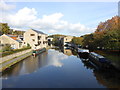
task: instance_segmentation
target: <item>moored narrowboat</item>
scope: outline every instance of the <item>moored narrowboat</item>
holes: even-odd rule
[[[46,51],[46,48],[41,48],[43,49],[39,49],[33,50],[33,51],[32,55],[35,56],[41,53]]]
[[[111,62],[109,60],[102,56],[96,53],[92,52],[90,52],[89,55],[90,62],[91,61],[97,65],[98,66],[102,68],[109,68],[111,64]]]
[[[88,49],[84,49],[78,48],[78,53],[81,58],[88,58],[89,54],[89,50]]]

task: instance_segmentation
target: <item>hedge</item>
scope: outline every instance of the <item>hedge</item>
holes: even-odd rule
[[[1,56],[3,57],[8,55],[22,51],[32,48],[30,47],[24,47],[26,48],[17,49],[13,49],[15,50],[3,52]]]

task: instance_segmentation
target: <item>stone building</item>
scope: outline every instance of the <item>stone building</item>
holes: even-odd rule
[[[38,49],[46,47],[44,48],[46,48],[48,44],[48,40],[47,39],[48,35],[40,31],[34,30],[35,29],[31,29],[27,30],[24,34],[24,44],[29,44],[30,45],[32,49]]]
[[[61,43],[63,46],[67,45],[72,41],[73,37],[74,36],[63,36],[65,37],[61,38]]]
[[[2,45],[6,45],[7,44],[12,45],[10,46],[14,49],[18,49],[22,48],[23,45],[21,40],[20,39],[19,40],[17,36],[13,35],[9,35],[3,34],[4,35],[0,36],[0,44]]]

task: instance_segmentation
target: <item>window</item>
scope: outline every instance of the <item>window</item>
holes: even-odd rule
[[[40,40],[41,36],[38,36],[38,40]]]
[[[31,39],[34,41],[35,41],[35,39]]]
[[[38,46],[36,43],[35,46]]]
[[[41,41],[38,41],[38,45],[42,44],[41,43]]]
[[[35,34],[30,34],[30,36],[35,36]]]
[[[23,46],[22,45],[22,43],[19,43],[19,47]]]
[[[46,44],[47,42],[48,41],[43,41],[43,44]]]

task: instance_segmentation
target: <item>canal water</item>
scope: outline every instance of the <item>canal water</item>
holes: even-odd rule
[[[16,64],[2,73],[2,84],[3,88],[117,88],[119,87],[120,89],[120,76],[119,72],[112,72],[100,71],[96,69],[95,68],[88,60],[89,59],[81,59],[77,53],[72,50],[63,48],[61,49],[58,48],[54,49],[50,49],[36,57],[31,56]]]

